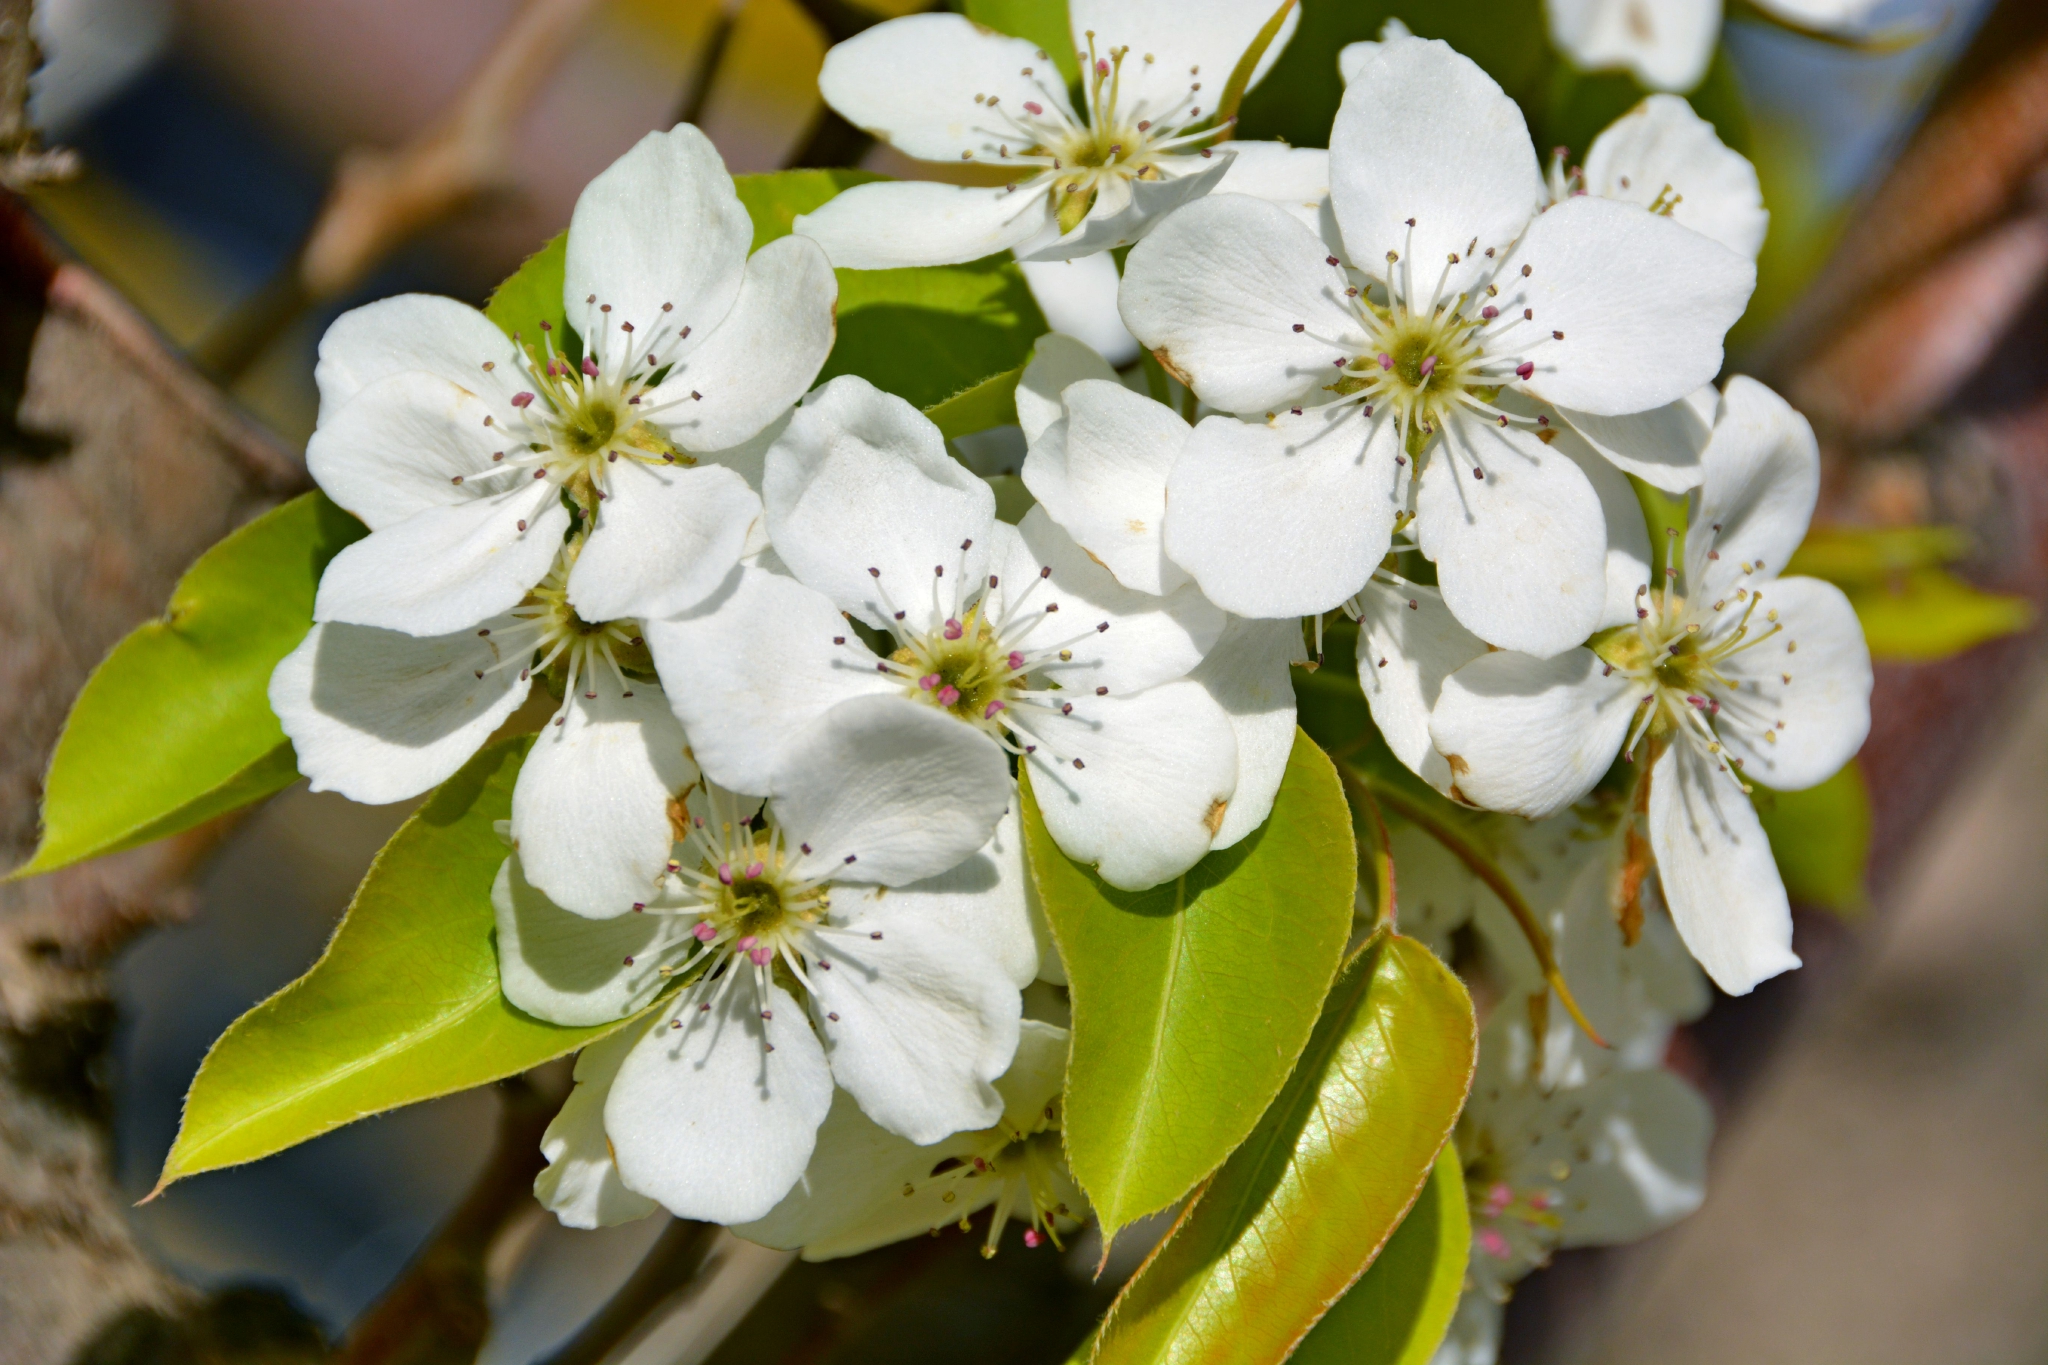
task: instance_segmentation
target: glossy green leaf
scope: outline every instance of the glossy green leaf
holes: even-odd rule
[[[838,337],[817,382],[854,373],[926,410],[968,393],[992,378],[1022,367],[1037,339],[1049,329],[1014,261],[991,257],[967,264],[877,271],[839,270]],[[839,170],[796,170],[735,177],[737,189],[756,226],[756,247],[788,233],[796,216],[812,211],[847,187],[881,178],[869,173]]]
[[[1462,1107],[1475,1063],[1476,1034],[1470,1001],[1456,977],[1416,941],[1389,934],[1375,939],[1345,963],[1295,1071],[1256,1128],[1202,1191],[1114,1304],[1098,1338],[1095,1365],[1277,1365],[1372,1264],[1421,1192]]]
[[[1293,1365],[1428,1365],[1446,1334],[1462,1292],[1470,1249],[1470,1218],[1463,1175],[1455,1145],[1447,1142],[1439,1153],[1424,1191],[1369,1269],[1322,1318],[1289,1358]]]
[[[1014,393],[1023,373],[1023,366],[991,377],[927,408],[926,413],[948,439],[1018,422]]]
[[[1357,870],[1349,811],[1333,766],[1299,731],[1271,818],[1251,837],[1209,856],[1176,880],[1142,892],[1119,891],[1061,853],[1043,826],[1027,783],[1024,792],[1025,840],[1032,873],[1070,982],[1073,1018],[1064,1130],[1071,1167],[1109,1233],[1182,1197],[1243,1141],[1280,1087],[1309,1036],[1351,926]]]
[[[2034,610],[2027,598],[1984,592],[1942,568],[1920,568],[1890,583],[1847,588],[1874,660],[1921,663],[1947,658],[1994,639],[2024,631],[2034,623]]]
[[[509,817],[513,784],[530,736],[488,746],[432,796],[379,853],[322,957],[307,973],[238,1019],[209,1050],[187,1097],[180,1132],[163,1168],[158,1189],[192,1174],[252,1161],[375,1113],[498,1080],[572,1051],[627,1022],[576,1029],[547,1024],[515,1010],[500,993],[489,891],[507,851],[493,824]]]
[[[963,10],[969,18],[989,28],[1037,43],[1057,66],[1064,80],[1070,84],[1079,79],[1080,73],[1072,38],[1066,0],[965,0]]]
[[[580,335],[566,322],[563,303],[567,237],[566,229],[549,240],[494,289],[485,306],[485,314],[503,331],[538,349],[541,343],[542,322],[554,329],[555,345],[573,361],[581,358]]]
[[[58,742],[44,787],[42,840],[33,859],[13,875],[31,875],[168,836],[281,789],[298,778],[292,750],[269,707],[266,690],[275,665],[305,638],[319,575],[334,554],[365,533],[361,524],[319,494],[307,494],[274,509],[229,535],[200,558],[180,581],[163,616],[133,630],[95,670],[75,703]]]
[[[1827,781],[1803,791],[1781,793],[1757,786],[1752,797],[1789,896],[1795,900],[1853,916],[1867,907],[1866,872],[1871,847],[1873,816],[1868,790],[1859,765],[1853,761]]]

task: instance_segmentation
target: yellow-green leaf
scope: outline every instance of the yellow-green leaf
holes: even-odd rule
[[[361,524],[316,492],[294,499],[235,531],[204,554],[180,580],[165,614],[130,633],[96,669],[75,703],[58,742],[45,783],[41,841],[33,859],[13,875],[31,875],[168,836],[281,789],[298,778],[292,749],[271,711],[266,696],[272,670],[307,635],[318,576],[335,553],[365,533]]]
[[[1789,896],[1795,900],[1851,916],[1868,907],[1865,877],[1872,839],[1872,807],[1860,766],[1852,761],[1830,779],[1812,788],[1795,792],[1778,792],[1757,786],[1752,797]]]
[[[307,973],[238,1019],[210,1049],[187,1096],[181,1128],[158,1181],[158,1189],[192,1174],[256,1160],[366,1116],[503,1078],[574,1050],[626,1023],[572,1029],[543,1022],[512,1008],[500,991],[493,935],[492,882],[507,852],[493,824],[509,817],[512,787],[530,736],[490,745],[436,792],[379,853],[322,957]]]
[[[991,377],[927,408],[925,413],[948,439],[1018,422],[1014,392],[1024,369],[1020,366]]]
[[[1210,854],[1182,877],[1144,892],[1119,891],[1062,853],[1048,835],[1027,784],[1023,802],[1026,847],[1033,876],[1070,982],[1073,1022],[1064,1129],[1071,1167],[1109,1233],[1182,1197],[1242,1142],[1285,1080],[1312,1029],[1350,928],[1357,868],[1350,816],[1334,767],[1300,732],[1269,821],[1234,847]]]
[[[1983,592],[1943,568],[1920,568],[1887,583],[1876,583],[1845,589],[1859,617],[1873,658],[1879,661],[1928,662],[1950,657],[1988,641],[2024,631],[2032,625],[2035,611],[2026,598]]]
[[[969,18],[988,28],[1037,43],[1058,68],[1062,81],[1070,84],[1080,77],[1066,0],[966,0],[962,8]]]
[[[567,237],[566,229],[549,240],[494,289],[485,306],[485,315],[507,334],[540,351],[543,321],[554,330],[555,346],[572,360],[581,359],[580,337],[566,321],[564,310],[564,284]]]
[[[1352,957],[1338,977],[1299,1064],[1252,1134],[1214,1176],[1114,1304],[1098,1337],[1095,1365],[1277,1365],[1372,1264],[1421,1192],[1462,1107],[1475,1061],[1476,1035],[1470,1002],[1459,980],[1417,941],[1384,933]]]

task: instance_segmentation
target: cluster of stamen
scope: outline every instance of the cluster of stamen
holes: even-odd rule
[[[972,539],[961,543],[960,559],[949,576],[947,565],[935,565],[930,583],[930,615],[942,619],[937,630],[923,631],[908,626],[909,608],[895,600],[879,568],[868,569],[880,600],[875,605],[897,647],[872,667],[901,681],[906,696],[943,710],[983,731],[1014,755],[1036,754],[1045,740],[1033,730],[1034,718],[1071,715],[1073,687],[1085,684],[1072,674],[1091,665],[1074,657],[1074,646],[1111,626],[1102,620],[1073,635],[1048,640],[1041,637],[1055,633],[1060,603],[1041,591],[1053,571],[1046,565],[1020,589],[1005,589],[998,574],[970,580],[965,572]],[[848,635],[834,636],[834,644],[864,653],[866,648]],[[1068,687],[1036,685],[1055,680],[1068,673]],[[1049,753],[1079,769],[1084,761]],[[1108,695],[1108,687],[1095,686],[1094,695]]]
[[[1567,164],[1568,149],[1560,146],[1554,149],[1546,179],[1551,202],[1557,203],[1587,194],[1583,167]],[[1669,217],[1684,199],[1667,181],[1648,207],[1649,212]],[[1625,191],[1631,188],[1631,178],[1623,176],[1618,179],[1618,188]]]
[[[1508,1164],[1494,1145],[1492,1133],[1481,1130],[1473,1143],[1477,1150],[1464,1160],[1474,1249],[1498,1263],[1519,1268],[1544,1265],[1557,1244],[1562,1223],[1559,1212],[1565,1200],[1556,1185],[1518,1185],[1507,1178]],[[1547,1173],[1560,1185],[1572,1174],[1568,1165],[1558,1160]]]
[[[626,620],[591,623],[581,618],[568,601],[568,562],[564,557],[510,614],[520,621],[515,627],[478,628],[477,635],[490,641],[498,661],[474,672],[477,677],[517,666],[522,681],[539,674],[560,685],[562,701],[552,723],[562,725],[570,702],[579,692],[586,700],[596,700],[599,686],[614,685],[622,697],[633,697],[637,685],[633,675],[653,676],[653,664],[635,621]]]
[[[1158,180],[1178,173],[1171,159],[1187,155],[1212,156],[1207,145],[1225,136],[1234,120],[1204,124],[1200,66],[1190,67],[1187,89],[1169,104],[1145,97],[1124,102],[1120,75],[1132,52],[1128,46],[1109,48],[1098,56],[1094,31],[1087,32],[1088,51],[1076,53],[1084,71],[1086,123],[1078,123],[1064,112],[1064,99],[1053,92],[1058,70],[1027,66],[1020,73],[1046,96],[1043,100],[1026,100],[1016,107],[1001,102],[1001,96],[976,94],[975,102],[993,116],[973,131],[984,140],[980,148],[962,152],[963,160],[981,159],[1035,169],[1035,173],[1007,187],[1020,196],[1020,213],[1041,194],[1049,194],[1062,234],[1073,231],[1087,215],[1106,181]],[[1149,66],[1156,60],[1149,52],[1136,59]]]
[[[652,419],[663,412],[703,398],[700,392],[680,392],[656,402],[646,401],[658,382],[668,380],[678,346],[692,330],[676,321],[668,303],[643,334],[631,320],[614,320],[612,306],[588,297],[584,337],[588,349],[579,359],[559,348],[552,324],[542,320],[539,345],[514,334],[522,376],[530,386],[512,396],[509,411],[489,414],[484,423],[512,443],[493,454],[493,468],[469,480],[492,479],[513,474],[558,485],[590,516],[609,495],[608,467],[623,459],[653,465],[694,463]]]
[[[1021,1128],[1004,1121],[984,1134],[975,1153],[942,1159],[922,1181],[905,1183],[901,1192],[906,1199],[917,1194],[920,1187],[941,1189],[941,1201],[947,1205],[959,1201],[968,1182],[987,1180],[1000,1182],[981,1252],[986,1259],[996,1255],[1004,1229],[1013,1217],[1026,1222],[1023,1241],[1031,1249],[1048,1243],[1060,1248],[1057,1219],[1075,1217],[1063,1198],[1064,1160],[1061,1132],[1061,1102],[1056,1098],[1043,1107],[1030,1125]],[[971,1225],[969,1217],[962,1217],[958,1227],[966,1232]]]
[[[1776,610],[1762,607],[1762,593],[1740,580],[1715,601],[1688,600],[1677,559],[1677,531],[1669,529],[1659,586],[1641,585],[1636,594],[1636,623],[1605,630],[1591,642],[1607,676],[1619,670],[1646,688],[1623,751],[1632,760],[1636,745],[1647,737],[1655,751],[1677,735],[1733,778],[1746,794],[1752,789],[1742,778],[1742,759],[1727,752],[1718,732],[1722,725],[1733,724],[1773,745],[1786,724],[1753,689],[1747,690],[1722,669],[1726,661],[1779,635],[1785,629]],[[1766,570],[1761,561],[1741,564],[1742,579]],[[1722,527],[1716,522],[1703,533],[1717,535]],[[1797,642],[1786,640],[1786,653],[1796,653]],[[1779,678],[1789,687],[1791,674],[1784,671]],[[1719,560],[1718,551],[1709,550],[1708,559]]]

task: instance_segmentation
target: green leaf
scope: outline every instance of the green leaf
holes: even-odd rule
[[[1018,422],[1014,393],[1023,373],[1023,366],[991,377],[927,408],[926,413],[948,439]]]
[[[519,1012],[501,996],[493,938],[492,882],[507,853],[493,823],[509,817],[514,780],[531,736],[490,745],[445,783],[380,852],[323,955],[306,974],[239,1018],[210,1049],[187,1096],[181,1128],[156,1188],[194,1174],[256,1160],[366,1116],[503,1078],[570,1052],[628,1022],[581,1028],[554,1026]]]
[[[2034,620],[2034,608],[2026,598],[1984,592],[1942,568],[1922,568],[1890,583],[1848,588],[1848,596],[1857,613],[1873,658],[1880,661],[1929,662],[1954,656],[1980,644],[2029,629]]]
[[[1447,1143],[1439,1153],[1425,1189],[1370,1268],[1323,1317],[1288,1359],[1295,1365],[1427,1365],[1446,1334],[1462,1292],[1470,1250],[1470,1219],[1462,1170],[1454,1144]]]
[[[873,271],[839,270],[838,337],[817,382],[853,373],[925,410],[942,405],[1023,366],[1037,339],[1049,329],[1016,264],[1003,256],[958,265]],[[735,177],[740,197],[755,222],[756,247],[788,233],[796,216],[813,211],[845,188],[883,178],[869,173],[840,170],[797,170]],[[985,397],[999,406],[1004,397],[999,383]]]
[[[1828,780],[1812,788],[1795,792],[1776,792],[1757,785],[1752,796],[1790,898],[1852,916],[1867,908],[1865,877],[1872,839],[1872,809],[1861,767],[1853,761]]]
[[[316,492],[292,500],[240,528],[205,553],[181,579],[163,616],[133,630],[94,671],[65,721],[44,786],[42,840],[33,859],[13,876],[40,873],[168,836],[281,789],[298,778],[291,748],[267,704],[271,671],[307,635],[319,573],[341,548],[366,533],[361,524]]]
[[[1080,78],[1066,0],[966,0],[963,8],[967,17],[988,28],[1037,43],[1057,66],[1065,82],[1071,84]]]
[[[1113,1305],[1099,1336],[1095,1365],[1271,1365],[1282,1360],[1372,1263],[1423,1189],[1466,1096],[1477,1041],[1470,1001],[1458,980],[1418,942],[1391,934],[1377,937],[1346,962],[1293,1074],[1255,1130],[1208,1184]]]
[[[1284,1081],[1309,1036],[1351,926],[1357,871],[1349,811],[1333,766],[1299,731],[1271,817],[1257,832],[1231,848],[1210,854],[1182,877],[1144,892],[1119,891],[1061,853],[1046,831],[1027,782],[1023,802],[1026,848],[1037,888],[1069,978],[1074,1017],[1064,1127],[1071,1167],[1108,1233],[1183,1196],[1243,1141]]]
[[[1787,575],[1817,576],[1847,588],[1884,584],[1911,571],[1955,562],[1966,557],[1974,546],[1969,533],[1958,527],[1943,524],[1875,528],[1828,526],[1812,528],[1783,571]]]
[[[549,240],[494,290],[485,304],[484,314],[506,333],[539,350],[543,321],[554,330],[557,347],[573,362],[581,359],[580,335],[566,321],[563,302],[567,235],[566,229]]]

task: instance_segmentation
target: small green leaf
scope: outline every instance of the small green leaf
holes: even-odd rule
[[[966,0],[963,8],[967,17],[988,28],[1036,43],[1056,65],[1064,81],[1070,85],[1080,77],[1066,0]]]
[[[991,377],[927,408],[925,413],[939,428],[948,439],[1018,422],[1014,393],[1023,373],[1023,366]]]
[[[1956,562],[1971,553],[1972,539],[1962,528],[1945,524],[1892,527],[1859,527],[1821,526],[1812,528],[1783,571],[1787,575],[1817,576],[1847,588],[1885,583],[1909,571]]]
[[[737,195],[752,219],[755,233],[751,249],[757,251],[772,241],[791,234],[795,217],[814,211],[846,188],[889,178],[875,173],[845,168],[826,169],[801,169],[734,176]]]
[[[1288,1358],[1293,1365],[1428,1365],[1446,1334],[1462,1292],[1470,1250],[1470,1220],[1463,1174],[1454,1144],[1447,1143],[1439,1153],[1425,1189],[1371,1267],[1329,1311]]]
[[[1372,1264],[1424,1187],[1467,1095],[1475,1057],[1476,1035],[1470,1001],[1457,978],[1420,944],[1397,935],[1381,935],[1352,957],[1338,977],[1299,1064],[1255,1130],[1203,1190],[1114,1304],[1099,1335],[1094,1365],[1277,1365]]]
[[[557,348],[573,362],[581,359],[580,335],[566,321],[564,309],[564,281],[566,261],[567,233],[566,229],[549,240],[491,293],[483,311],[502,331],[539,350],[543,322],[553,329]]]
[[[1231,848],[1210,854],[1181,878],[1143,892],[1119,891],[1061,853],[1044,828],[1027,782],[1023,800],[1026,848],[1037,888],[1069,978],[1074,1019],[1064,1126],[1071,1167],[1109,1233],[1182,1197],[1243,1141],[1284,1081],[1312,1028],[1351,926],[1357,870],[1349,811],[1332,763],[1299,731],[1271,817],[1260,830]]]
[[[1871,654],[1878,661],[1923,663],[1948,658],[1983,643],[2028,629],[2034,621],[2034,608],[2026,598],[1984,592],[1942,568],[1919,568],[1891,582],[1845,589],[1862,625]]]
[[[138,627],[95,669],[65,722],[44,786],[42,840],[33,859],[12,876],[36,874],[168,836],[281,789],[298,779],[291,748],[268,705],[267,689],[274,666],[308,633],[319,574],[341,548],[366,533],[361,524],[316,492],[296,498],[241,527],[204,554],[182,578],[163,617]]]
[[[210,1049],[187,1096],[181,1128],[159,1178],[158,1189],[193,1174],[255,1160],[369,1115],[497,1080],[575,1050],[628,1021],[576,1029],[548,1024],[517,1011],[500,994],[490,888],[507,852],[493,825],[509,816],[513,783],[530,736],[488,746],[432,796],[379,853],[322,957],[307,973],[239,1018]]]
[[[1825,782],[1799,792],[1778,792],[1757,786],[1752,797],[1789,896],[1794,900],[1853,916],[1868,907],[1865,877],[1872,840],[1872,807],[1860,766],[1853,761]]]

